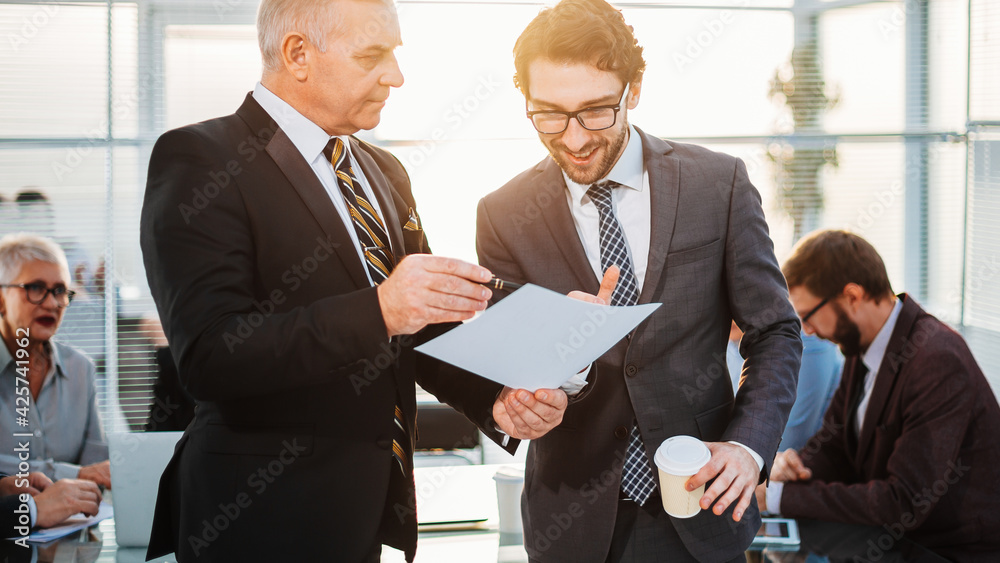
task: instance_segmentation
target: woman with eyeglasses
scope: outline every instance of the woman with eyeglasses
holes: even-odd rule
[[[97,409],[94,363],[85,355],[71,347],[54,340],[67,307],[71,304],[75,292],[70,289],[70,277],[65,253],[52,239],[23,233],[7,235],[0,240],[0,334],[4,343],[0,348],[0,472],[12,475],[38,470],[53,479],[74,478],[90,480],[104,487],[111,487],[107,444],[100,422]]]

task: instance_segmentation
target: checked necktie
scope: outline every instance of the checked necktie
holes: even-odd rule
[[[600,261],[603,272],[613,265],[619,266],[620,276],[611,298],[610,306],[624,306],[633,305],[638,302],[639,292],[632,262],[622,226],[615,214],[612,199],[612,189],[620,184],[608,180],[591,186],[586,192],[599,210]],[[631,433],[622,475],[622,491],[641,506],[646,502],[656,487],[637,424],[633,422]]]
[[[377,286],[388,277],[395,265],[389,244],[389,239],[383,222],[367,197],[362,186],[355,175],[346,147],[340,138],[333,137],[324,148],[324,154],[331,163],[337,176],[339,186],[347,206],[366,260],[366,264],[373,283]],[[392,448],[393,456],[405,476],[407,473],[408,455],[404,445],[409,440],[403,423],[403,414],[397,399],[394,411],[394,429]]]

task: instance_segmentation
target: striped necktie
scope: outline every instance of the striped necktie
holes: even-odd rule
[[[378,285],[388,277],[395,265],[386,229],[383,222],[367,197],[353,169],[346,146],[340,138],[334,137],[329,141],[324,150],[324,154],[331,163],[338,179],[338,183],[348,209],[364,254],[367,267],[374,285]],[[394,409],[394,422],[392,446],[392,455],[404,475],[408,475],[409,457],[406,446],[408,439],[403,420],[403,415],[398,399]]]
[[[587,193],[599,211],[599,230],[601,267],[604,272],[613,265],[619,266],[620,276],[609,305],[616,306],[634,305],[638,302],[639,292],[633,264],[623,229],[614,211],[612,196],[612,189],[620,184],[608,180],[591,186]],[[637,424],[633,422],[622,474],[622,491],[641,506],[646,502],[657,486],[653,475]]]
[[[395,265],[384,223],[367,197],[354,172],[346,147],[339,137],[331,139],[324,150],[324,154],[333,166],[338,179],[338,183],[347,206],[366,260],[367,266],[373,282],[376,286],[386,279]]]

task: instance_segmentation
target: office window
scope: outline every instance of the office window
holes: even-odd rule
[[[850,228],[869,238],[885,257],[894,288],[913,293],[927,308],[965,333],[994,386],[1000,384],[1000,307],[996,300],[1000,270],[993,276],[1000,220],[997,124],[1000,120],[998,76],[1000,10],[989,0],[890,1],[847,5],[836,2],[796,2],[792,0],[642,2],[622,3],[625,18],[634,26],[648,62],[640,105],[630,118],[648,133],[682,142],[694,142],[743,158],[760,193],[780,259],[803,233],[822,227]],[[81,298],[70,310],[60,335],[90,354],[101,367],[102,402],[109,428],[141,427],[149,408],[150,386],[157,369],[153,357],[156,312],[147,288],[138,239],[138,219],[151,143],[166,129],[234,112],[261,72],[254,27],[255,2],[221,3],[160,0],[0,3],[0,193],[7,201],[0,213],[0,235],[26,228],[50,234],[70,249],[80,269]],[[542,3],[401,0],[398,5],[405,45],[397,52],[407,83],[391,95],[379,128],[359,135],[394,152],[408,169],[435,252],[474,260],[475,205],[480,198],[547,155],[523,114],[525,102],[511,81],[513,42]],[[24,190],[43,192],[51,205],[47,223],[23,216],[11,200]]]

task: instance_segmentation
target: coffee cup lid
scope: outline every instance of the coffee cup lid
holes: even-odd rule
[[[702,441],[690,436],[681,435],[669,438],[660,445],[654,456],[654,461],[658,467],[669,474],[678,475],[692,475],[708,463],[711,457],[711,452]]]
[[[524,470],[523,468],[508,466],[501,466],[497,471],[493,478],[499,482],[523,482],[524,478]]]

